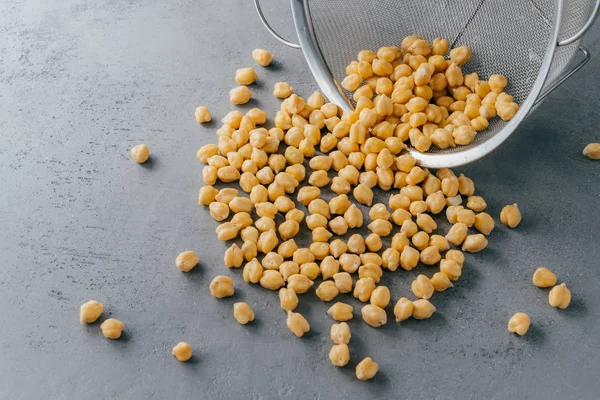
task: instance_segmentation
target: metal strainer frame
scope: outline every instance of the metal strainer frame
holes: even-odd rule
[[[596,1],[589,18],[579,30],[569,38],[562,40],[558,40],[564,8],[564,0],[555,0],[553,22],[550,37],[538,75],[528,95],[520,104],[520,109],[511,121],[506,122],[501,130],[487,138],[481,143],[471,147],[451,153],[422,153],[413,149],[407,149],[423,166],[435,168],[460,166],[474,161],[487,155],[507,139],[527,115],[549,94],[585,64],[589,59],[589,52],[584,48],[580,46],[578,51],[574,53],[573,58],[580,57],[579,61],[570,67],[568,62],[562,73],[546,86],[544,86],[557,48],[578,41],[592,25],[600,8],[600,0]],[[324,58],[317,41],[309,9],[308,0],[291,0],[292,13],[297,34],[300,44],[293,43],[280,36],[268,23],[261,9],[259,0],[254,0],[257,11],[264,25],[274,37],[287,46],[298,49],[302,49],[310,69],[321,90],[327,99],[346,110],[353,110],[353,105],[339,85]]]

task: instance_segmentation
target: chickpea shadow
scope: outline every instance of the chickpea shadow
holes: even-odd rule
[[[264,323],[260,319],[256,319],[253,321],[247,324],[240,327],[253,335],[261,333],[263,328]]]
[[[532,324],[529,329],[527,333],[522,337],[527,343],[538,346],[543,344],[546,340],[546,336],[543,329],[534,324]]]
[[[567,308],[563,310],[557,309],[561,314],[564,314],[568,318],[585,316],[588,312],[587,306],[581,298],[573,296],[570,304]]]
[[[156,169],[159,165],[160,163],[157,156],[151,154],[147,161],[141,164],[139,164],[142,168],[150,170],[152,169]]]
[[[268,71],[277,72],[283,70],[284,68],[283,64],[277,60],[273,60],[265,69],[270,70]]]

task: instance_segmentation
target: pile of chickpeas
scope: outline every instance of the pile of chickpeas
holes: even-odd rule
[[[432,274],[419,274],[410,287],[415,300],[399,297],[392,310],[397,323],[412,317],[419,320],[430,318],[437,309],[430,301],[434,293],[449,289],[460,278],[465,258],[463,252],[475,253],[484,250],[495,224],[484,199],[476,195],[473,180],[445,168],[434,172],[419,166],[413,156],[403,153],[408,138],[414,148],[424,152],[433,144],[442,148],[472,142],[477,131],[487,127],[487,120],[497,115],[509,120],[519,108],[504,91],[506,79],[498,74],[482,82],[475,74],[462,76],[461,67],[470,57],[470,50],[464,46],[450,51],[450,62],[443,58],[448,49],[448,40],[437,39],[431,44],[417,36],[404,39],[402,47],[384,47],[377,52],[361,51],[357,60],[348,67],[348,77],[341,83],[346,89],[355,91],[356,110],[343,112],[317,92],[304,99],[286,82],[275,83],[273,95],[284,100],[273,118],[274,128],[264,128],[268,114],[256,107],[245,113],[235,109],[224,116],[217,131],[218,143],[205,145],[197,151],[197,158],[205,164],[202,173],[205,186],[200,189],[198,201],[219,224],[215,232],[221,241],[236,241],[225,251],[224,263],[227,268],[241,268],[244,281],[278,292],[281,308],[287,313],[286,326],[299,338],[311,329],[305,316],[295,312],[301,295],[309,292],[318,279],[314,292],[323,302],[333,302],[348,293],[365,304],[359,313],[366,323],[375,328],[385,325],[392,296],[388,287],[379,284],[384,271],[411,270],[419,265],[439,265],[439,271]],[[327,311],[335,322],[331,329],[332,347],[328,355],[333,365],[343,367],[349,363],[350,328],[346,322],[354,317],[354,306],[338,300]],[[253,97],[248,87],[259,78],[251,67],[237,70],[235,79],[241,86],[230,91],[231,104],[244,104]],[[232,278],[220,275],[210,283],[211,294],[219,299],[235,293]],[[356,365],[356,377],[361,380],[370,379],[377,373],[378,364],[368,357]],[[500,221],[513,229],[522,217],[515,203],[502,209]],[[234,316],[239,323],[246,324],[254,319],[254,313],[247,303],[235,303]],[[312,232],[312,242],[303,248],[294,238],[306,227]],[[439,232],[434,216],[444,213],[452,227],[446,232]],[[373,204],[376,187],[384,191],[392,191],[386,203]],[[260,65],[267,66],[274,57],[263,50],[254,50],[267,60]],[[195,114],[199,123],[204,122],[208,111],[199,108]],[[345,241],[342,237],[364,226],[370,234],[353,233]],[[221,189],[213,187],[218,182],[237,184]],[[365,215],[356,203],[370,208]],[[327,200],[329,190],[335,195]]]

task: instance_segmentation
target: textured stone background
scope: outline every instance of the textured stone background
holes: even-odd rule
[[[241,282],[241,271],[227,271],[221,262],[226,245],[217,241],[208,211],[196,206],[201,167],[194,154],[198,146],[215,141],[216,124],[198,127],[192,114],[196,105],[208,104],[216,122],[232,108],[227,99],[236,67],[254,66],[250,53],[254,47],[271,48],[277,60],[270,69],[256,68],[261,79],[255,89],[258,98],[249,105],[264,107],[272,116],[279,102],[270,95],[273,83],[286,79],[304,96],[317,89],[301,53],[277,44],[261,26],[250,1],[81,1],[3,0],[0,9],[0,397],[17,399],[180,398],[326,399],[341,398],[403,398],[418,399],[597,398],[600,345],[599,277],[600,163],[586,160],[580,152],[589,141],[599,141],[598,118],[600,24],[584,40],[594,55],[590,63],[546,100],[499,150],[483,160],[458,170],[471,176],[496,217],[504,204],[518,202],[525,218],[518,230],[496,228],[487,251],[467,258],[464,275],[455,288],[433,298],[439,312],[428,321],[409,321],[373,330],[357,318],[352,323],[351,366],[337,370],[328,361],[330,319],[324,314],[328,306],[311,296],[302,297],[299,309],[311,322],[312,332],[300,341],[289,333],[276,294]],[[112,342],[102,337],[98,325],[83,326],[78,323],[78,305],[92,297],[106,304],[105,315],[120,318],[128,325],[124,339]],[[546,292],[530,285],[532,271],[541,264],[550,267],[574,291],[571,308],[561,312],[548,306]],[[209,295],[208,282],[220,273],[233,275],[237,288],[236,297],[219,301]],[[267,12],[277,28],[294,37],[287,2],[267,1]],[[529,312],[534,326],[523,339],[509,334],[504,326],[515,311]],[[366,355],[375,358],[381,370],[372,382],[357,382],[352,367]],[[185,275],[173,266],[175,256],[184,249],[195,249],[203,259],[200,267]],[[401,271],[383,276],[395,299],[408,293],[414,274]],[[233,301],[249,301],[258,319],[248,327],[239,326],[230,315]],[[170,354],[171,347],[181,339],[190,342],[196,351],[192,363],[178,363]],[[129,149],[142,141],[150,145],[153,161],[140,167],[129,158]]]

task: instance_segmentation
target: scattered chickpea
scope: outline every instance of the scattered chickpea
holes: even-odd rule
[[[296,292],[291,288],[281,288],[279,291],[280,304],[281,308],[285,311],[293,311],[298,305],[298,298]]]
[[[234,317],[239,324],[245,325],[255,319],[255,315],[252,309],[247,303],[243,302],[238,302],[233,304]]]
[[[229,94],[230,102],[233,104],[239,105],[247,103],[253,96],[252,91],[245,86],[238,86],[230,91]]]
[[[414,306],[412,302],[405,297],[399,299],[394,308],[394,315],[397,323],[405,320],[412,316]]]
[[[189,360],[192,356],[193,352],[192,353],[192,348],[190,344],[186,342],[179,342],[174,346],[172,350],[172,354],[177,358],[177,360],[184,362]]]
[[[450,260],[454,260],[455,261],[462,267],[464,263],[464,255],[460,250],[452,249],[445,254],[445,258]]]
[[[114,318],[109,318],[103,322],[100,326],[102,332],[104,336],[110,339],[116,339],[120,338],[125,327],[125,324],[119,320]]]
[[[434,287],[435,291],[441,292],[453,286],[452,282],[450,280],[447,275],[442,272],[436,272],[432,277],[430,280]]]
[[[553,307],[557,307],[561,309],[566,309],[569,305],[571,301],[571,291],[567,287],[565,283],[556,286],[551,289],[549,293],[549,304]]]
[[[288,283],[287,287],[293,289],[297,294],[301,294],[307,292],[313,285],[315,283],[306,276],[302,274],[294,274],[288,277]]]
[[[514,204],[505,206],[502,210],[500,214],[500,219],[503,224],[509,226],[510,228],[514,228],[520,224],[522,217],[519,209],[516,203]]]
[[[255,71],[251,68],[241,68],[236,71],[235,78],[235,80],[238,84],[243,85],[249,85],[253,83],[258,80],[258,77]]]
[[[600,159],[600,143],[590,143],[585,147],[583,151],[583,155],[587,156],[589,159],[596,160]]]
[[[440,272],[446,276],[452,281],[458,280],[461,275],[462,271],[462,267],[457,261],[450,259],[443,259],[440,263]]]
[[[546,268],[542,267],[541,268],[537,268],[533,275],[532,280],[534,285],[541,288],[552,287],[556,284],[557,278],[555,274],[550,270]]]
[[[376,328],[385,325],[387,322],[387,315],[385,311],[381,308],[373,304],[369,304],[364,306],[361,310],[362,317],[365,322],[371,326]]]
[[[184,272],[188,272],[191,270],[199,263],[199,259],[196,255],[194,251],[184,251],[177,256],[176,260],[176,264],[177,268]]]
[[[280,98],[287,98],[291,96],[294,91],[294,89],[289,83],[285,82],[279,82],[274,85],[274,89],[273,93],[275,97]]]
[[[349,349],[347,344],[337,344],[333,345],[329,353],[329,358],[333,365],[340,367],[342,367],[348,364],[350,357]]]
[[[421,274],[412,282],[411,286],[412,292],[418,297],[424,299],[430,299],[434,292],[434,287],[431,281],[427,276]]]
[[[430,318],[436,310],[435,306],[428,301],[430,300],[424,299],[420,299],[413,302],[412,317],[419,320]]]
[[[252,58],[263,67],[269,66],[273,59],[273,57],[272,53],[266,50],[262,49],[254,49],[252,52]]]
[[[221,275],[214,278],[211,282],[209,287],[212,295],[217,298],[221,299],[220,298],[232,296],[234,293],[233,281],[231,278]]]
[[[244,260],[242,251],[235,242],[233,245],[226,250],[224,257],[224,263],[226,267],[231,268],[240,268]]]
[[[332,281],[324,281],[317,287],[316,292],[317,297],[326,302],[330,301],[338,295],[339,291],[334,282]]]
[[[528,315],[520,312],[515,314],[509,319],[508,326],[508,330],[521,336],[522,336],[528,332],[530,325],[530,319]]]
[[[210,112],[207,107],[203,106],[201,106],[195,109],[195,117],[198,123],[202,123],[211,121],[211,116]]]
[[[293,311],[288,311],[288,314],[286,322],[288,329],[294,333],[298,337],[302,337],[306,333],[310,331],[310,326],[307,320],[301,314],[292,312]]]
[[[148,146],[144,144],[141,144],[136,146],[131,149],[131,157],[138,163],[145,163],[148,159],[150,154]]]
[[[378,364],[369,357],[365,357],[362,361],[358,363],[355,370],[357,378],[360,380],[370,380],[375,376],[378,371]]]
[[[467,207],[472,210],[476,212],[480,212],[484,210],[487,206],[486,202],[485,201],[482,197],[478,196],[469,196],[468,198]]]
[[[345,303],[337,302],[332,306],[328,309],[327,314],[331,316],[334,320],[339,321],[347,321],[353,318],[353,307]]]
[[[104,308],[103,304],[100,303],[94,300],[90,300],[80,306],[80,323],[92,323],[96,321],[100,317],[102,313]]]
[[[348,272],[338,272],[333,275],[333,279],[337,288],[340,293],[348,293],[352,291],[353,286],[353,282],[351,276]]]
[[[370,303],[374,305],[383,309],[389,304],[391,295],[389,289],[385,286],[377,286],[371,294]]]
[[[488,241],[483,234],[476,234],[472,235],[468,235],[465,239],[462,245],[462,251],[466,251],[468,252],[475,253],[483,250],[488,245]]]
[[[360,301],[365,302],[369,301],[370,297],[372,293],[375,288],[375,281],[370,277],[365,277],[367,278],[362,278],[358,280],[355,284],[354,292],[353,293],[354,297],[359,299]]]

